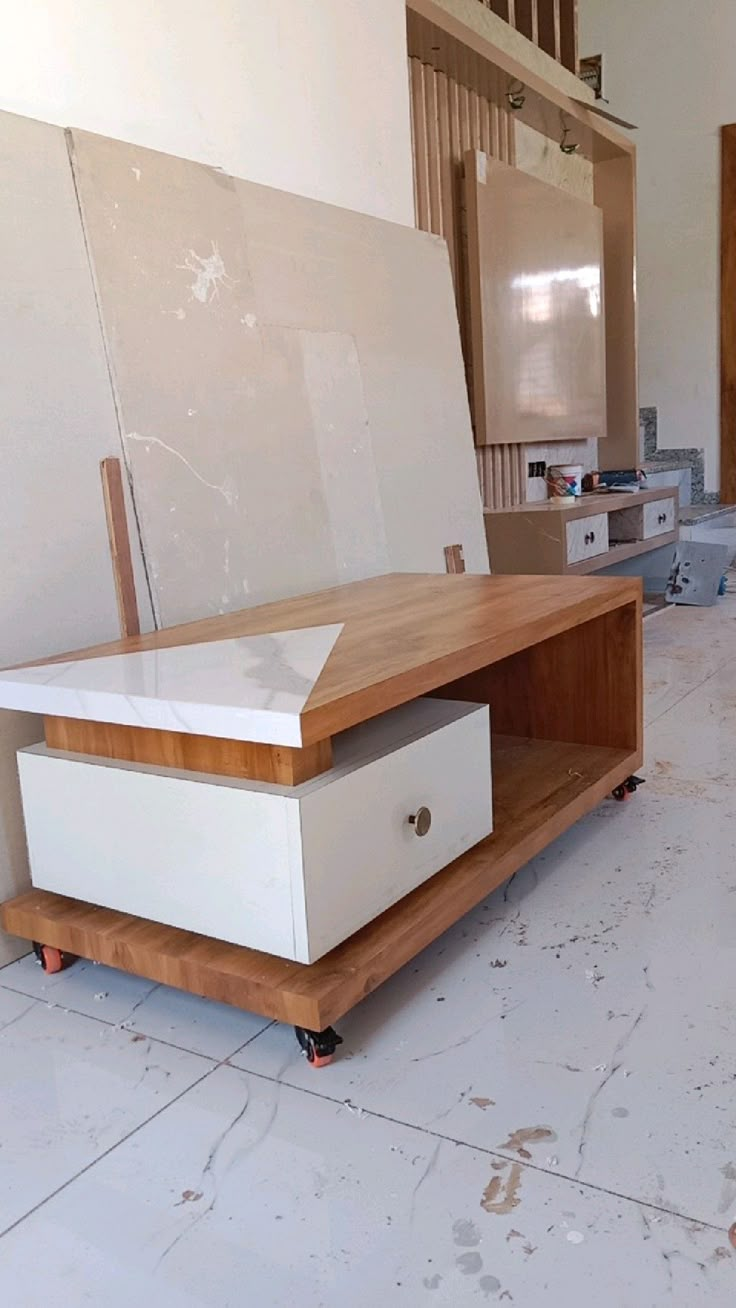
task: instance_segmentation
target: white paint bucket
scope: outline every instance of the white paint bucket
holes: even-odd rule
[[[556,465],[549,467],[547,477],[548,493],[550,497],[578,496],[582,495],[582,487],[583,469],[582,465]]]

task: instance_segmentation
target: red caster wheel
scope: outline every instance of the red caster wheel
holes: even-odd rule
[[[42,945],[37,942],[33,942],[33,948],[34,952],[44,971],[50,974],[60,972],[65,967],[65,958],[61,951],[57,948],[46,945]]]
[[[322,1067],[331,1063],[338,1045],[342,1044],[342,1039],[331,1027],[319,1032],[296,1026],[295,1031],[298,1042],[305,1054],[309,1063],[316,1068]]]
[[[625,802],[632,798],[639,786],[645,784],[645,779],[634,775],[627,777],[624,783],[615,788],[612,793],[613,798],[619,802]]]

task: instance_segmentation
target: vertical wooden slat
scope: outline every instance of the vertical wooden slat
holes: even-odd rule
[[[537,0],[516,0],[515,11],[515,23],[517,30],[534,43],[538,45],[538,27]]]
[[[462,544],[453,544],[444,547],[444,552],[446,572],[451,575],[456,575],[465,573],[466,569]]]
[[[491,137],[491,104],[486,96],[480,98],[480,148],[487,154],[492,154]]]
[[[499,103],[499,79],[497,71],[494,70],[492,82],[493,88],[493,95],[490,106],[491,116],[491,147],[490,152],[494,158],[500,158],[500,136],[501,114]]]
[[[453,279],[456,284],[458,274],[457,257],[457,241],[455,209],[456,205],[452,150],[451,129],[450,94],[447,75],[437,72],[436,79],[438,122],[438,133],[441,205],[442,209],[442,230],[447,242]]]
[[[494,13],[515,27],[515,5],[518,0],[487,0],[487,5]]]
[[[424,94],[424,66],[416,59],[412,58],[410,62],[411,66],[411,88],[415,125],[415,166],[417,205],[417,223],[422,230],[430,230],[429,170],[425,99]]]
[[[538,43],[541,48],[559,62],[560,56],[560,0],[537,0],[538,18]]]
[[[594,168],[594,203],[601,208],[603,224],[603,260],[605,313],[607,438],[599,443],[599,466],[605,470],[634,466],[638,457],[639,438],[638,391],[636,362],[637,354],[636,287],[632,272],[636,266],[636,172],[635,155],[622,154],[614,158],[596,161]]]
[[[480,96],[475,92],[470,92],[470,123],[471,143],[473,148],[482,149],[481,136]]]
[[[512,498],[511,493],[511,469],[510,450],[508,444],[500,445],[502,466],[501,479],[501,485],[504,498],[508,497],[507,502],[511,502]]]
[[[720,281],[720,423],[721,503],[736,503],[736,124],[728,124],[721,128],[721,258]]]
[[[121,633],[123,637],[140,635],[140,624],[128,527],[120,460],[114,457],[102,459],[100,466],[105,513]]]
[[[578,0],[560,0],[560,60],[564,66],[577,75],[579,71],[578,60]]]
[[[417,227],[421,227],[419,216],[419,198],[417,168],[417,112],[413,87],[413,60],[409,58],[407,68],[409,92],[410,130],[412,153],[412,169],[414,204],[415,223]]]
[[[524,448],[521,446],[511,446],[512,468],[512,482],[511,491],[514,503],[521,503],[524,498],[524,488],[523,469],[525,461]]]
[[[471,148],[470,117],[469,92],[467,86],[461,85],[459,91],[460,127],[461,143],[462,153]]]
[[[516,162],[516,115],[507,108],[505,116],[506,118],[506,154],[505,159],[511,166],[515,166]]]
[[[444,235],[442,216],[439,137],[437,91],[437,72],[432,68],[424,65],[424,81],[427,147],[428,153],[428,171],[430,222],[429,230],[438,235]]]
[[[503,462],[503,447],[499,445],[492,447],[493,477],[493,507],[504,507],[503,486],[504,481]]]

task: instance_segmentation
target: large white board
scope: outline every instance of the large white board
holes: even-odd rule
[[[488,566],[455,307],[445,243],[424,233],[227,176],[214,168],[75,130],[70,136],[72,161],[119,415],[124,452],[132,480],[157,618],[168,625],[390,571],[444,571],[444,545],[462,543],[468,571],[487,572]]]

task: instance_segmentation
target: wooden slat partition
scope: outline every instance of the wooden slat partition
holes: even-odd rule
[[[430,61],[431,48],[424,49],[419,37],[410,27],[409,75],[414,157],[414,180],[417,226],[446,238],[452,268],[464,356],[468,367],[470,330],[465,249],[465,218],[462,195],[464,151],[475,148],[511,164],[515,158],[514,125],[498,71],[486,64],[484,68],[470,50],[452,66],[452,72],[436,69]],[[525,477],[523,448],[516,446],[489,446],[477,451],[481,491],[486,507],[505,507],[522,501]]]
[[[537,0],[516,0],[515,11],[515,26],[520,33],[535,44],[539,44],[538,33],[538,23]]]
[[[559,0],[560,8],[560,61],[564,66],[577,75],[579,71],[578,44],[578,0]]]
[[[480,148],[490,155],[514,163],[514,125],[519,119],[549,139],[551,149],[557,148],[560,109],[568,116],[582,155],[593,163],[594,201],[603,211],[604,263],[608,323],[606,349],[608,438],[599,445],[600,466],[605,469],[633,466],[639,456],[639,426],[636,365],[635,205],[636,147],[613,125],[598,117],[503,47],[461,21],[434,0],[407,0],[408,55],[447,78],[450,108],[451,170],[453,187],[457,186],[455,155],[459,136],[462,148]],[[515,502],[514,483],[525,486],[526,472],[520,447],[516,447],[514,476],[502,485],[506,472],[501,447],[488,446],[476,451],[484,502],[488,508],[507,507]],[[479,96],[481,139],[475,146],[464,119],[472,90]],[[515,17],[521,31],[525,22],[532,24],[543,0],[515,0]],[[516,80],[526,84],[526,106],[517,116],[510,112],[505,95]],[[565,50],[565,25],[576,19],[577,4],[570,0],[559,0],[561,43]],[[452,240],[451,256],[463,271],[462,224]],[[466,339],[463,310],[463,279],[457,277],[456,290],[462,330]]]
[[[574,73],[578,72],[578,0],[480,0],[481,3]]]
[[[495,13],[506,21],[512,26],[516,26],[515,13],[515,0],[487,0],[488,6]]]
[[[558,61],[561,61],[560,5],[560,0],[537,0],[538,16],[538,43],[541,49]]]

